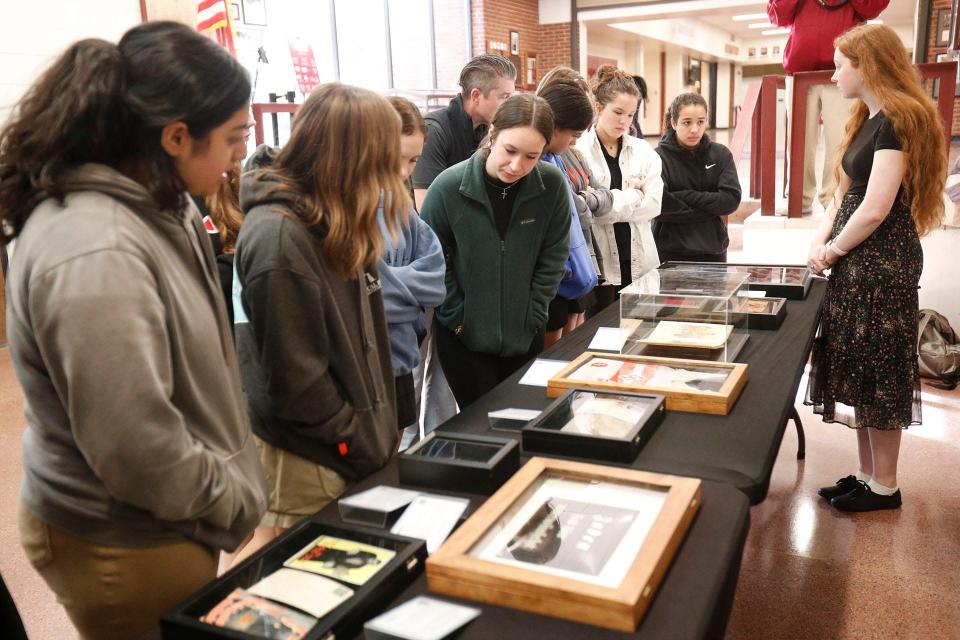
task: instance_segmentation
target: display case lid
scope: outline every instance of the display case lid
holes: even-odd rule
[[[698,268],[674,268],[658,270],[658,278],[646,278],[631,284],[621,290],[621,295],[661,295],[695,297],[729,297],[745,286],[750,274],[734,271]]]

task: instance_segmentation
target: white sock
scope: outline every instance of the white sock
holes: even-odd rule
[[[888,496],[892,495],[898,491],[898,487],[888,487],[879,483],[875,480],[870,480],[868,483],[872,492],[879,495]]]
[[[858,470],[855,476],[859,481],[865,482],[869,483],[872,479],[871,475],[865,474],[862,470]]]

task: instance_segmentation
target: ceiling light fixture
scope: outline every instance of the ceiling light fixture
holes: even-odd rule
[[[736,15],[732,17],[732,21],[747,21],[764,19],[769,16],[765,13],[755,13],[753,14],[746,14]]]
[[[780,28],[778,29],[774,29],[762,31],[760,35],[767,36],[782,35],[786,35],[790,33],[790,29]]]
[[[767,21],[767,23],[756,23],[748,25],[748,29],[767,29],[775,27]]]

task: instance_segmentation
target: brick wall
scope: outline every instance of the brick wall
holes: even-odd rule
[[[936,63],[938,54],[947,52],[947,46],[937,46],[938,15],[941,9],[951,9],[951,0],[932,0],[929,19],[929,39],[927,45],[927,61]],[[960,99],[955,99],[953,110],[953,123],[951,135],[960,135]]]
[[[540,47],[538,53],[538,82],[548,70],[559,65],[572,66],[571,35],[571,23],[562,23],[541,25],[540,32]]]
[[[519,53],[522,62],[524,55],[537,53],[536,83],[550,69],[560,64],[571,65],[570,29],[571,23],[539,25],[539,0],[483,0],[472,2],[473,34],[473,45],[474,55],[486,52],[490,41],[505,43],[509,47],[511,30],[519,33]],[[509,56],[509,49],[503,53]],[[517,69],[522,74],[525,70]]]

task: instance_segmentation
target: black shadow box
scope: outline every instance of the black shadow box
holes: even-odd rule
[[[435,431],[421,441],[398,456],[400,485],[414,485],[459,492],[489,495],[493,493],[519,469],[519,447],[516,440],[471,434],[439,431]]]
[[[749,298],[744,303],[748,318],[748,325],[749,329],[776,330],[781,326],[786,314],[786,298],[764,297],[766,298]],[[762,310],[758,307],[764,306]]]
[[[546,408],[539,418],[533,421],[521,431],[524,452],[535,452],[614,462],[632,462],[662,420],[665,412],[664,397],[659,395],[619,392],[608,392],[585,389],[571,389]]]
[[[318,620],[303,640],[330,640],[343,637],[353,637],[361,632],[364,622],[381,612],[422,573],[427,556],[426,543],[422,540],[404,537],[369,528],[338,524],[306,518],[235,568],[201,589],[161,618],[161,637],[165,640],[192,640],[211,639],[256,640],[266,637],[204,623],[199,620],[238,587],[247,589],[284,566],[285,562],[319,537],[325,535],[382,548],[396,553],[386,564],[361,586],[337,580],[355,591],[351,597]]]

